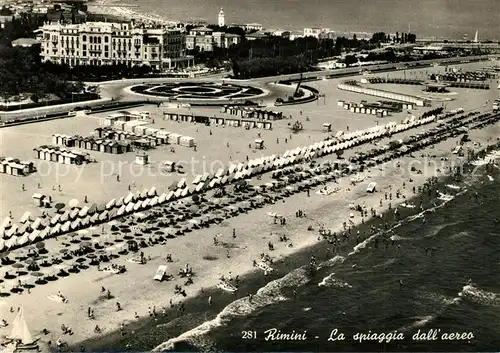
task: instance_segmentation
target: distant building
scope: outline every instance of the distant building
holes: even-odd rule
[[[0,29],[6,28],[5,27],[5,25],[9,22],[11,22],[13,18],[19,18],[19,15],[0,15]]]
[[[225,26],[225,16],[222,6],[218,15],[218,26],[223,27]]]
[[[60,64],[66,64],[70,66],[83,65],[101,65],[124,64],[128,66],[149,65],[154,69],[159,70],[188,67],[192,65],[193,58],[185,55],[185,32],[183,28],[174,27],[137,25],[133,22],[125,23],[88,22],[83,24],[46,24],[39,29],[41,42],[41,55],[43,63],[48,61]]]
[[[234,44],[239,44],[241,41],[241,36],[234,34],[227,33],[221,32],[215,32],[211,29],[207,27],[200,27],[196,28],[193,28],[190,32],[186,37],[186,48],[189,50],[193,50],[198,47],[200,51],[213,51],[214,47],[227,48]]]
[[[294,40],[298,38],[303,38],[304,36],[303,31],[291,31],[290,34],[290,40]]]
[[[314,37],[320,39],[320,37],[323,37],[329,33],[333,32],[328,28],[304,28],[304,37]]]
[[[244,25],[244,29],[247,31],[259,31],[263,30],[263,25],[258,23],[252,23]]]
[[[214,39],[212,34],[213,30],[207,27],[198,27],[190,30],[189,34],[186,37],[186,49],[193,50],[198,47],[200,51],[213,51]]]
[[[246,39],[250,41],[259,39],[262,40],[269,39],[272,35],[272,34],[266,31],[262,30],[260,31],[259,31],[246,35]]]
[[[41,44],[40,43],[40,41],[32,38],[20,38],[13,41],[12,42],[12,46],[15,47],[30,47]]]
[[[443,47],[439,46],[421,46],[417,47],[413,47],[413,51],[419,53],[425,54],[436,53],[444,52],[445,50]]]
[[[266,33],[269,33],[274,36],[282,37],[286,39],[290,39],[290,35],[291,35],[290,31],[285,30],[281,29],[268,29],[267,28]]]

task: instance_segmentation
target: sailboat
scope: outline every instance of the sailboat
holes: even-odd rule
[[[17,315],[14,320],[12,326],[12,330],[10,334],[7,338],[15,342],[15,351],[22,350],[38,350],[38,346],[37,341],[33,339],[24,318],[23,308],[20,308]]]

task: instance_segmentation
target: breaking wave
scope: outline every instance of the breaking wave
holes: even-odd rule
[[[352,288],[352,286],[348,283],[340,279],[335,277],[335,273],[332,273],[327,276],[323,278],[321,282],[317,284],[319,287],[323,287],[348,288]]]
[[[281,302],[289,301],[284,289],[297,288],[311,282],[307,265],[303,266],[289,273],[283,277],[272,281],[258,290],[251,300],[247,297],[236,300],[225,307],[214,319],[207,321],[188,331],[157,346],[153,351],[158,352],[174,350],[177,344],[186,343],[194,346],[199,350],[205,351],[214,349],[215,345],[208,336],[209,331],[225,325],[235,318],[245,317],[265,307]],[[377,232],[355,246],[346,257],[336,256],[319,264],[318,269],[332,267],[339,263],[343,263],[347,258],[358,253],[377,237],[393,230],[409,222],[425,217],[426,213],[432,212],[444,206],[456,197],[466,192],[467,188],[462,190],[448,199],[437,203],[432,207],[410,216],[394,224],[390,229]],[[409,330],[416,327],[424,326],[440,315],[448,306],[459,302],[466,288],[466,286],[457,297],[450,300],[443,300],[443,306],[434,314],[416,317],[416,321],[400,330]],[[350,284],[335,277],[335,273],[332,273],[322,279],[318,286],[322,287],[353,288]],[[435,228],[430,236],[438,234],[440,230],[451,224],[446,224]],[[394,240],[409,239],[393,235]],[[381,265],[390,265],[390,261]],[[306,311],[311,309],[307,306]]]
[[[486,298],[486,300],[497,300],[500,305],[500,299],[493,293],[484,292],[475,288],[471,285],[465,285],[456,297],[452,298],[442,295],[434,293],[420,293],[420,298],[436,302],[440,307],[435,312],[429,315],[415,317],[415,322],[398,329],[403,332],[424,327],[428,324],[434,321],[448,309],[452,305],[457,305],[461,303],[464,298]],[[477,300],[471,300],[475,302]]]
[[[199,348],[208,348],[210,341],[205,338],[201,338],[215,328],[223,326],[234,318],[245,317],[254,312],[267,306],[280,302],[287,301],[289,298],[285,296],[284,289],[298,287],[310,282],[306,266],[293,270],[282,278],[271,281],[265,286],[259,289],[252,299],[245,297],[237,300],[231,303],[227,306],[212,320],[205,322],[197,327],[186,332],[175,338],[170,339],[166,342],[156,347],[153,351],[156,352],[166,351],[174,349],[176,343],[187,342],[194,345]]]
[[[500,307],[500,297],[497,293],[489,292],[485,291],[478,288],[473,285],[467,285],[461,293],[460,297],[471,302],[482,305],[489,306]]]

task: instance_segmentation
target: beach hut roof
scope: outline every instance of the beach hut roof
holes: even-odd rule
[[[2,223],[1,223],[0,227],[1,229],[5,229],[11,226],[12,225],[12,221],[10,217],[6,217]]]
[[[63,224],[61,226],[61,230],[62,232],[66,232],[69,231],[69,230],[71,226],[71,221],[67,220],[69,221],[67,221]]]
[[[147,192],[149,193],[147,193],[149,197],[157,196],[157,191],[155,187],[154,186]]]
[[[78,215],[80,211],[81,210],[76,208],[74,209],[70,212],[70,219],[75,219]]]
[[[138,200],[135,204],[133,208],[134,211],[136,211],[142,208],[142,201],[140,200]]]
[[[158,199],[158,203],[162,203],[165,202],[167,194],[166,193],[162,193],[159,197]]]
[[[155,197],[151,198],[149,204],[152,206],[156,205],[157,203],[158,205],[158,198],[159,200],[158,196],[153,196]]]
[[[109,212],[106,210],[102,211],[99,215],[99,220],[102,221],[106,220],[108,218]]]
[[[124,204],[127,204],[134,200],[134,196],[132,192],[128,192],[130,193],[125,197],[124,202]]]
[[[41,224],[42,219],[38,217],[37,217],[33,223],[31,225],[32,229],[37,229]]]
[[[78,228],[81,224],[81,220],[79,219],[74,220],[71,224],[71,229],[73,229],[73,230]]]
[[[55,224],[59,222],[61,216],[62,215],[58,213],[56,214],[52,217],[52,218],[50,222],[51,224]]]
[[[192,181],[192,184],[198,184],[201,180],[201,175],[196,175],[195,179]]]
[[[61,230],[61,223],[58,223],[50,230],[51,234],[58,234]]]
[[[69,218],[70,212],[71,211],[67,210],[60,216],[60,222],[64,222],[68,220]]]
[[[117,208],[114,208],[108,211],[108,218],[111,219],[116,217],[117,213]]]
[[[121,207],[124,203],[124,197],[120,197],[116,202],[115,206],[117,207]]]
[[[83,226],[87,226],[89,224],[90,220],[90,216],[86,215],[88,216],[85,216],[85,217],[81,219],[80,224]]]
[[[94,224],[98,221],[100,213],[99,215],[99,213],[95,213],[91,216],[90,221],[91,222],[89,223]]]
[[[28,229],[29,225],[30,224],[21,224],[18,229],[17,233],[20,235],[22,235],[26,233]]]
[[[187,179],[183,178],[177,183],[177,188],[183,188],[186,184],[186,180]]]
[[[135,204],[133,202],[129,202],[129,204],[128,202],[125,208],[125,212],[130,213],[134,208]]]
[[[123,215],[124,214],[126,210],[126,206],[124,205],[123,205],[116,211],[116,215],[119,216]]]
[[[18,238],[16,237],[12,237],[5,241],[5,247],[9,249],[10,249],[17,245],[18,241]]]
[[[81,210],[80,210],[78,215],[82,218],[87,216],[89,209],[89,207],[85,205]]]
[[[109,209],[115,206],[116,202],[116,199],[114,198],[110,200],[106,205],[106,209]]]
[[[33,242],[40,238],[40,232],[39,230],[35,230],[29,234],[29,239],[32,243]]]
[[[97,207],[96,213],[99,213],[105,210],[106,208],[106,203],[104,202],[102,203],[100,203]]]
[[[148,190],[146,189],[144,189],[140,194],[141,199],[144,199],[148,197]]]
[[[40,239],[44,239],[49,233],[51,229],[49,228],[51,227],[46,227],[40,231],[39,236]],[[35,232],[34,230],[33,234]]]

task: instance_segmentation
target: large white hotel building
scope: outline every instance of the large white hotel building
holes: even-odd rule
[[[150,65],[154,70],[177,69],[191,66],[195,63],[193,57],[186,55],[186,34],[184,28],[146,25],[135,25],[134,22],[126,23],[88,22],[83,24],[47,24],[41,27],[38,31],[41,42],[41,53],[42,61],[48,61],[59,64],[66,64],[72,67],[79,65],[101,65],[124,64],[129,66],[144,65]]]

